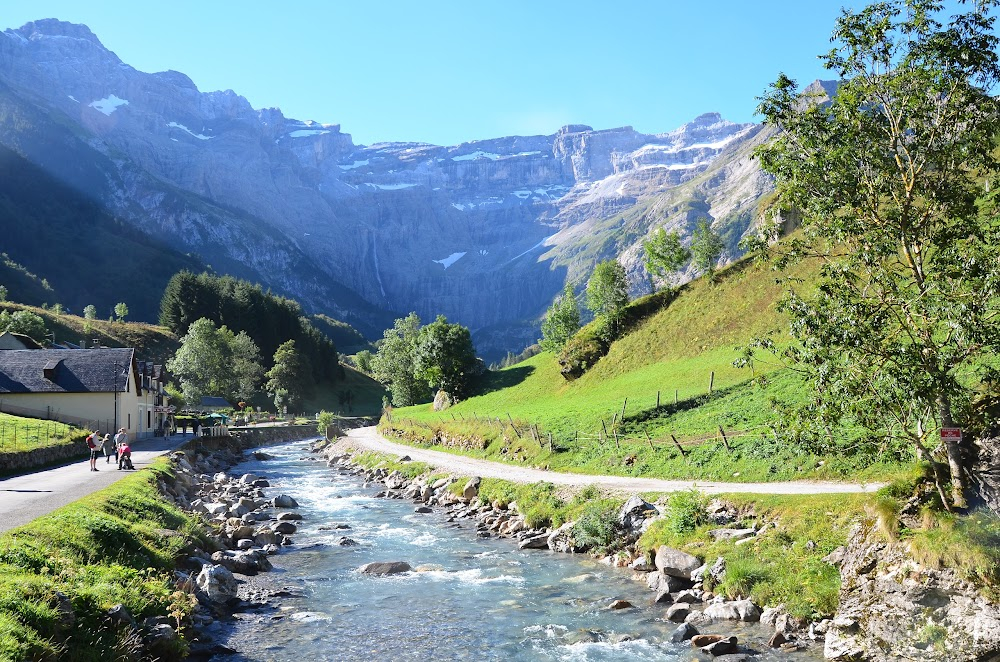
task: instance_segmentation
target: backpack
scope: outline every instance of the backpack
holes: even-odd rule
[[[90,449],[95,447],[94,440],[94,435],[92,434],[87,436],[86,441],[87,445]]]

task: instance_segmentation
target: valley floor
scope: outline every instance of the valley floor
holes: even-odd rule
[[[517,466],[409,446],[388,441],[373,426],[353,429],[348,432],[349,443],[356,448],[402,456],[407,454],[413,460],[425,462],[441,469],[467,476],[478,476],[484,478],[496,478],[523,483],[548,482],[556,485],[582,488],[591,485],[613,492],[622,493],[657,492],[674,492],[695,488],[707,494],[734,493],[775,494],[819,494],[875,492],[885,483],[846,483],[827,481],[797,481],[762,483],[736,483],[705,481],[667,480],[616,476],[562,473]]]

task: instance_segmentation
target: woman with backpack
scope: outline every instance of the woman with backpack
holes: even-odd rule
[[[90,460],[89,462],[91,471],[99,471],[96,466],[97,457],[101,450],[101,444],[100,446],[101,439],[98,431],[95,431],[85,439],[90,452]]]

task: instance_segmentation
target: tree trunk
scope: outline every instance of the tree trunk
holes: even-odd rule
[[[952,502],[954,507],[964,509],[967,505],[965,494],[966,486],[963,467],[961,442],[949,437],[945,442],[945,446],[951,475],[952,495]],[[942,428],[949,427],[954,427],[951,411],[950,399],[946,396],[939,396],[938,401]]]

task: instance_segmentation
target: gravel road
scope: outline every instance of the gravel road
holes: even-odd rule
[[[825,481],[804,481],[757,483],[737,483],[706,481],[673,480],[565,473],[522,467],[409,446],[388,441],[378,433],[374,426],[349,430],[348,437],[350,444],[355,447],[397,455],[409,455],[413,460],[425,462],[437,468],[463,475],[487,478],[498,478],[524,483],[544,481],[562,486],[579,487],[594,485],[609,491],[621,493],[652,492],[671,492],[695,488],[704,493],[811,494],[872,492],[882,487],[883,483],[860,484]]]

